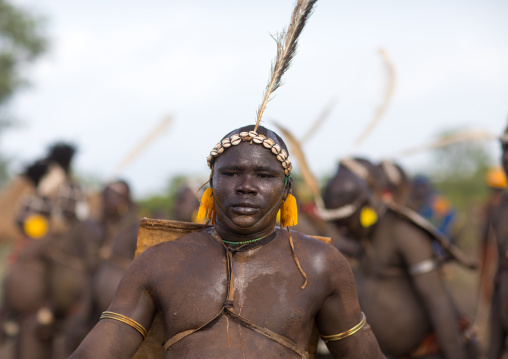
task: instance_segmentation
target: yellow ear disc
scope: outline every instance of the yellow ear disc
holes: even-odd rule
[[[360,223],[362,227],[367,228],[371,226],[377,222],[378,218],[377,214],[374,209],[368,206],[366,206],[362,208],[360,215]]]
[[[48,229],[48,223],[47,219],[43,216],[38,214],[32,214],[27,217],[24,222],[23,227],[26,234],[33,239],[37,239],[43,237],[47,233]]]
[[[297,224],[297,216],[298,218],[297,209],[297,205],[296,200],[294,196],[290,194],[287,197],[285,201],[282,205],[280,210],[281,212],[281,227],[293,226]]]
[[[209,189],[206,189],[203,195],[201,200],[201,204],[198,211],[197,219],[199,220],[207,218],[210,219],[212,224],[215,224],[215,209],[213,195],[213,191],[211,188],[207,188]]]

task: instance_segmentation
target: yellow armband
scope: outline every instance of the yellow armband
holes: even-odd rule
[[[140,324],[133,320],[123,315],[116,313],[108,311],[104,311],[100,317],[101,321],[103,319],[112,319],[121,322],[130,326],[136,330],[142,335],[143,339],[145,338],[147,334],[147,330]]]
[[[325,343],[329,342],[330,341],[337,341],[343,339],[356,333],[363,328],[366,323],[366,318],[365,314],[361,311],[361,319],[359,323],[355,326],[347,331],[344,332],[339,334],[331,335],[321,335],[321,337]]]

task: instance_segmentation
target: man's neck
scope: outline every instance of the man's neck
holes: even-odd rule
[[[252,233],[242,233],[231,229],[219,221],[218,220],[215,226],[215,230],[217,233],[223,240],[231,242],[245,242],[250,241],[268,236],[273,233],[275,229],[275,225],[270,226],[259,231]]]

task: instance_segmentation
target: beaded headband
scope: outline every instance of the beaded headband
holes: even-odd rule
[[[210,154],[207,160],[208,166],[212,168],[213,161],[224,152],[224,150],[232,146],[238,145],[242,142],[252,141],[251,143],[261,144],[272,152],[281,163],[284,170],[285,175],[288,176],[291,174],[292,166],[288,153],[278,144],[272,139],[253,131],[243,132],[239,134],[233,134],[231,137],[227,137],[215,145]]]

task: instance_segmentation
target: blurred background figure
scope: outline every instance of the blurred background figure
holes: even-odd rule
[[[93,309],[91,320],[91,325],[88,329],[97,322],[101,313],[107,309],[113,297],[117,287],[126,269],[134,258],[139,224],[137,208],[132,199],[129,185],[124,180],[117,180],[107,184],[102,191],[102,214],[101,223],[105,231],[105,238],[98,253],[98,266],[93,278],[93,291],[89,293],[93,298]]]
[[[39,239],[47,234],[51,212],[51,204],[49,200],[39,195],[26,195],[20,199],[12,198],[8,201],[13,208],[19,208],[15,217],[12,221],[20,231],[15,233],[18,237],[15,241],[7,257],[8,271],[2,284],[3,294],[0,306],[0,343],[3,343],[6,337],[16,338],[20,334],[20,330],[27,331],[22,316],[26,316],[38,310],[45,299],[45,268],[37,253],[29,253],[23,249],[34,240]],[[38,160],[26,167],[21,176],[25,177],[35,189],[43,176],[47,173],[48,162],[44,160]],[[17,351],[21,350],[18,345]],[[11,218],[7,216],[6,220]]]
[[[452,243],[456,243],[460,232],[456,218],[456,213],[448,199],[442,194],[436,192],[429,178],[425,176],[419,175],[413,179],[412,183],[409,206],[424,218],[434,225],[439,231],[443,235]],[[434,245],[434,249],[440,258],[444,260],[447,259],[447,253],[438,245]]]
[[[190,183],[184,183],[177,188],[176,197],[171,212],[170,219],[178,221],[193,222],[197,222],[197,214],[199,207],[199,202],[197,198],[196,199],[195,189],[192,188]]]
[[[366,158],[362,157],[351,157],[342,159],[339,162],[340,166],[346,169],[366,182],[370,191],[376,199],[381,200],[383,195],[383,190],[386,185],[386,180],[381,168]]]
[[[15,341],[14,358],[58,358],[69,344],[66,336],[75,330],[76,318],[87,316],[89,309],[84,300],[90,289],[90,275],[102,235],[98,225],[88,219],[88,200],[86,194],[78,182],[71,176],[71,162],[75,152],[74,145],[59,142],[50,147],[47,156],[36,162],[37,167],[46,164],[38,174],[43,173],[36,182],[36,194],[25,199],[16,220],[24,233],[10,254],[10,265],[4,281],[4,291],[2,307],[4,334],[13,336]],[[63,332],[65,344],[58,349],[54,339]]]
[[[496,259],[497,247],[496,236],[493,229],[492,224],[496,209],[502,200],[506,190],[508,183],[505,172],[502,168],[496,166],[489,169],[485,176],[485,184],[488,189],[488,195],[483,206],[481,215],[482,225],[479,241],[479,271],[478,290],[476,308],[476,316],[475,321],[479,329],[479,334],[485,343],[488,339],[488,324],[490,307],[492,298],[496,268],[497,258]]]
[[[329,218],[346,236],[359,242],[362,249],[358,258],[359,268],[357,280],[358,290],[361,305],[384,353],[391,358],[477,358],[476,342],[472,330],[470,320],[465,317],[450,295],[440,274],[440,264],[432,248],[432,243],[440,241],[429,228],[421,225],[421,217],[407,209],[385,205],[373,196],[367,183],[347,168],[341,165],[334,177],[330,179],[325,188],[323,196]]]
[[[494,285],[491,302],[490,321],[490,339],[488,349],[488,359],[496,359],[501,357],[507,350],[506,340],[508,336],[508,228],[508,222],[506,219],[508,215],[508,195],[504,189],[501,197],[494,196],[495,203],[490,213],[489,237],[495,241],[497,250],[497,268],[493,283]],[[501,161],[504,172],[508,175],[508,126],[501,137],[501,142],[502,152]],[[495,180],[497,186],[505,184],[498,174],[492,176],[491,180]]]
[[[490,300],[490,295],[492,291],[492,282],[483,278],[491,278],[492,271],[495,267],[496,244],[492,226],[492,220],[495,209],[501,201],[508,186],[508,182],[504,170],[500,167],[491,167],[485,177],[485,182],[489,192],[483,210],[483,222],[484,222],[481,240],[480,253],[481,283],[480,294],[485,299]]]
[[[380,169],[379,173],[383,177],[379,180],[382,184],[382,198],[386,201],[392,201],[403,206],[407,205],[410,193],[411,185],[411,179],[400,165],[390,160],[383,160],[376,165]]]

